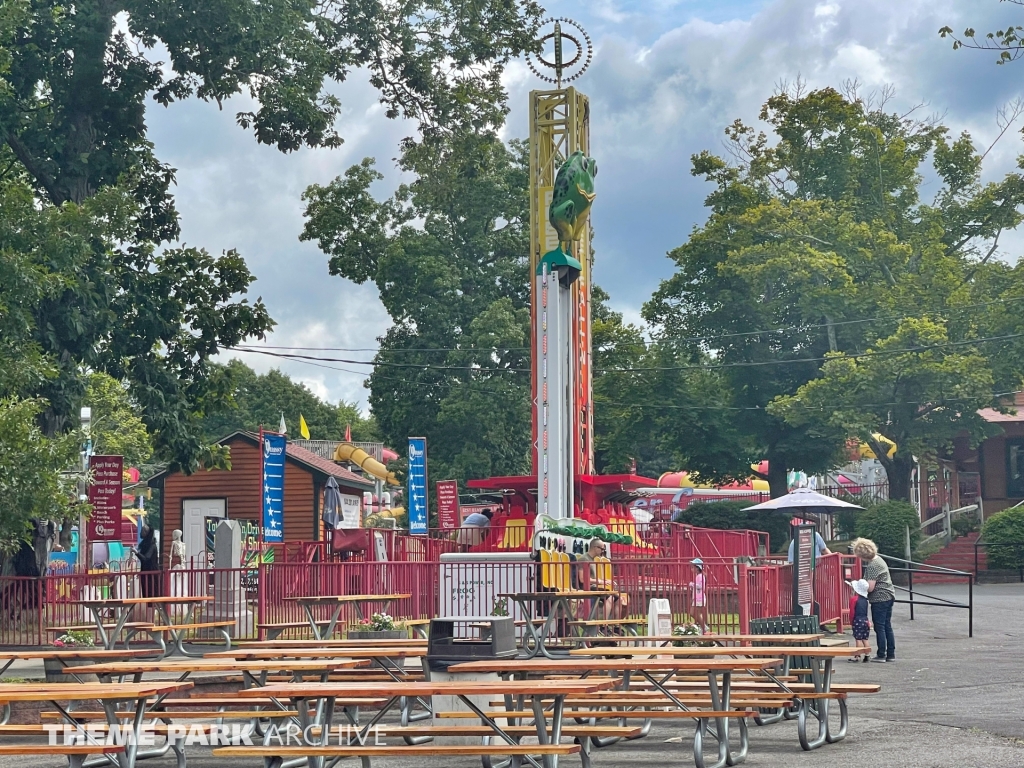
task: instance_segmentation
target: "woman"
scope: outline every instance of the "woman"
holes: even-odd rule
[[[141,541],[135,550],[140,562],[140,579],[143,598],[152,598],[160,596],[159,553],[154,530],[148,525],[144,525],[142,529]]]
[[[874,625],[878,644],[877,654],[871,661],[878,662],[895,662],[895,643],[891,620],[895,597],[895,593],[887,563],[879,556],[875,543],[869,539],[859,538],[853,543],[853,553],[862,561],[862,578],[868,582],[868,600],[871,611],[871,618]]]

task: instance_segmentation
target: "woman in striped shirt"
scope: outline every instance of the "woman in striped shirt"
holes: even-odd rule
[[[895,592],[888,567],[882,557],[878,555],[877,547],[871,539],[859,538],[853,543],[853,553],[862,561],[862,578],[868,582],[868,599],[878,644],[877,655],[872,661],[879,662],[895,662],[895,643],[891,620],[895,597]]]

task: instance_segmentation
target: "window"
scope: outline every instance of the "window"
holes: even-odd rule
[[[1007,456],[1007,475],[1006,490],[1007,498],[1024,498],[1024,439],[1007,440],[1006,446]]]

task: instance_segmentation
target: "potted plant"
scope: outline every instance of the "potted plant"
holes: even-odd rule
[[[44,669],[47,682],[64,683],[89,682],[97,682],[98,678],[93,675],[80,675],[76,677],[66,674],[66,668],[95,663],[91,660],[68,653],[63,655],[59,658],[44,658]],[[62,635],[54,641],[53,646],[57,649],[70,652],[79,649],[90,649],[94,647],[94,642],[92,632],[85,630],[73,630]]]
[[[675,626],[672,633],[674,637],[680,638],[673,641],[673,645],[677,647],[704,647],[713,645],[712,642],[699,640],[702,633],[700,626],[693,622]]]
[[[390,639],[408,639],[408,629],[400,622],[396,622],[388,613],[375,613],[370,617],[350,626],[348,634],[349,639],[369,640]]]

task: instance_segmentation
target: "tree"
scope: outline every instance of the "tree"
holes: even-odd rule
[[[239,360],[233,358],[222,370],[226,377],[229,403],[226,407],[206,416],[203,422],[204,434],[208,440],[215,441],[237,430],[257,431],[261,424],[276,431],[282,413],[293,438],[298,437],[298,422],[300,414],[305,418],[312,439],[329,440],[343,440],[347,426],[351,426],[352,438],[358,441],[375,440],[375,427],[371,419],[364,419],[355,404],[343,402],[336,405],[323,401],[303,384],[294,381],[276,369],[264,374],[259,374]]]
[[[1003,29],[987,33],[982,40],[978,41],[976,30],[970,27],[966,28],[962,36],[956,36],[950,26],[944,26],[939,31],[939,35],[943,38],[948,38],[952,40],[954,50],[965,48],[999,51],[998,64],[1004,64],[1019,59],[1024,53],[1024,39],[1020,36],[1024,27],[1017,25],[1010,25]],[[999,0],[1020,6],[1024,6],[1024,0]]]
[[[929,314],[950,318],[947,332],[955,343],[979,338],[976,321],[993,312],[973,314],[968,308],[1000,297],[985,290],[1000,234],[1020,223],[1024,186],[1018,173],[987,185],[980,182],[981,158],[967,133],[950,141],[947,130],[937,123],[884,112],[885,96],[877,104],[850,89],[844,95],[833,90],[780,92],[767,101],[760,116],[775,131],[773,140],[738,121],[726,131],[734,163],[705,152],[695,156],[693,172],[716,185],[706,202],[711,215],[672,256],[680,270],[661,286],[643,311],[664,337],[682,339],[711,353],[740,404],[754,409],[744,416],[741,428],[765,453],[773,497],[785,492],[786,470],[823,471],[837,462],[852,425],[850,418],[808,418],[782,406],[819,374],[828,353],[858,355],[894,339],[914,337],[909,326],[900,331],[901,320]],[[921,202],[920,188],[926,163],[940,182],[932,203]],[[868,401],[862,392],[858,400],[835,404],[848,417],[862,405],[899,400],[894,396]],[[879,364],[856,363],[866,377],[881,387]],[[961,393],[968,408],[979,401],[978,380]],[[928,409],[932,390],[902,394]],[[951,358],[944,363],[961,371],[963,362]],[[998,291],[1011,295],[1005,274]],[[970,416],[961,425],[970,430]]]
[[[312,186],[305,192],[307,222],[301,238],[316,241],[330,257],[330,273],[361,283],[373,280],[394,323],[382,339],[369,382],[371,407],[383,439],[404,453],[408,436],[427,436],[432,479],[469,478],[525,473],[530,467],[530,415],[528,155],[524,143],[514,142],[507,147],[493,133],[478,132],[405,143],[398,167],[415,177],[389,200],[377,201],[368,189],[380,176],[369,158],[326,186]]]
[[[87,379],[84,403],[91,408],[90,434],[94,453],[100,455],[118,455],[123,457],[125,467],[139,467],[150,459],[152,452],[151,439],[140,416],[138,407],[133,403],[125,386],[106,374],[93,372]]]

